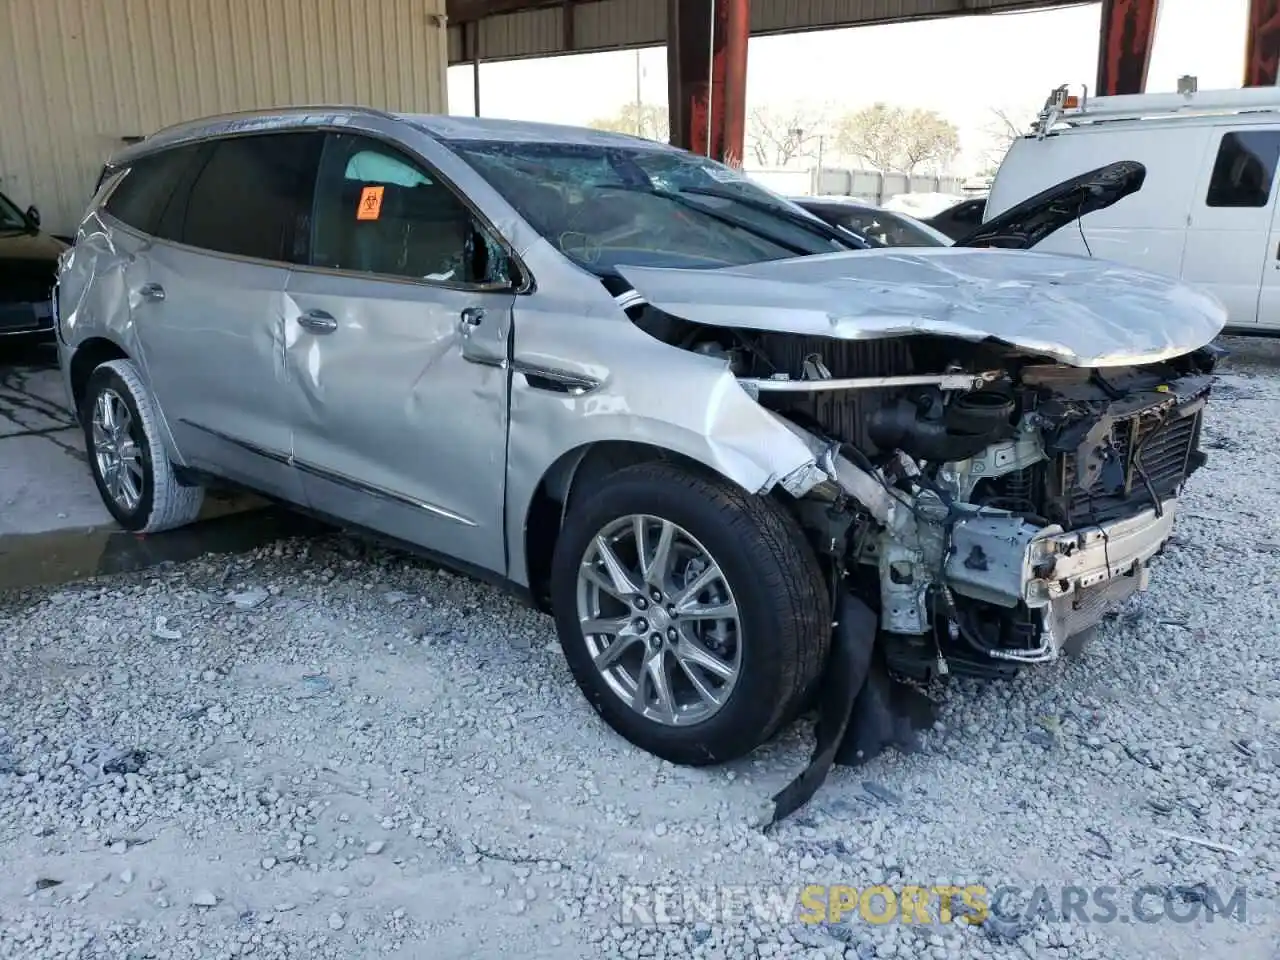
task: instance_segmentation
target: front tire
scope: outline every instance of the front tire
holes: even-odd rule
[[[614,730],[636,746],[676,764],[701,765],[734,760],[766,742],[789,717],[822,669],[830,643],[832,608],[817,559],[794,518],[775,500],[745,493],[727,482],[666,463],[645,463],[611,473],[592,495],[571,504],[552,559],[552,600],[561,644],[572,673],[590,703]]]
[[[113,360],[96,367],[87,384],[81,414],[90,469],[105,506],[120,526],[131,532],[152,533],[180,527],[198,518],[205,494],[202,487],[184,486],[178,481],[160,435],[154,403],[134,365],[129,360]]]

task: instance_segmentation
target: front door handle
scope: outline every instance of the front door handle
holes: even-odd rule
[[[464,324],[474,327],[479,325],[484,318],[485,312],[482,307],[465,307],[461,312],[461,319]]]
[[[162,302],[165,298],[165,291],[162,285],[152,282],[145,284],[139,288],[138,293],[140,297],[144,300],[155,302]]]
[[[335,318],[326,311],[316,309],[300,314],[297,319],[298,324],[311,332],[319,334],[331,333],[337,329],[338,324]]]

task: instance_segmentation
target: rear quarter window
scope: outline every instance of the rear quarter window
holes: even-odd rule
[[[143,157],[129,164],[123,177],[111,191],[102,208],[105,213],[126,225],[147,234],[154,234],[159,220],[168,202],[195,154],[194,147],[180,147]],[[103,177],[115,173],[117,168],[108,167],[103,170]]]

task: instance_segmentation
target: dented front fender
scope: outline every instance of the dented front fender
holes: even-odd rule
[[[515,307],[515,345],[511,380],[507,499],[508,577],[523,586],[529,583],[524,526],[539,487],[558,465],[600,443],[619,442],[640,444],[692,459],[749,492],[763,494],[778,486],[799,497],[829,477],[810,441],[748,395],[723,360],[683,350],[658,341],[635,327],[601,287],[597,310],[584,321],[583,315],[557,312],[553,303],[536,296],[520,300]],[[591,362],[580,361],[584,325],[592,334]]]

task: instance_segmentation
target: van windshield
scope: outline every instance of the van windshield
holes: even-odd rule
[[[545,142],[454,140],[447,144],[485,178],[539,234],[574,262],[597,274],[609,274],[619,264],[697,268],[713,268],[860,248],[860,244],[728,167],[696,155],[656,148]]]

